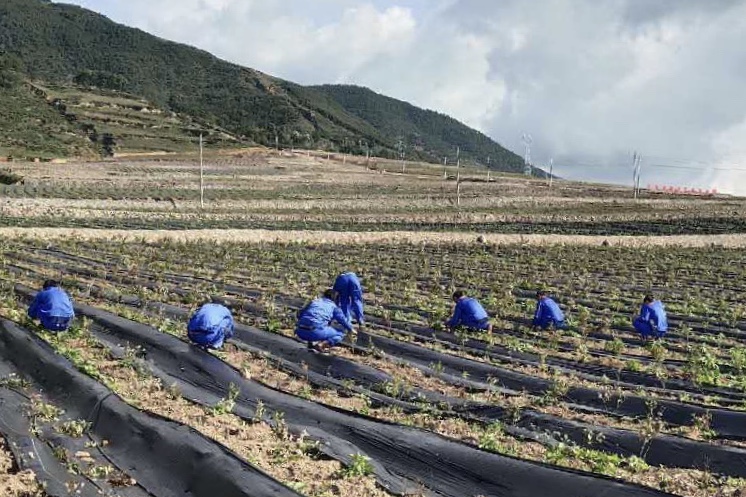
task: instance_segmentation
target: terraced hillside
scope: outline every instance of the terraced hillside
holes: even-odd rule
[[[116,155],[180,153],[193,153],[198,149],[199,135],[203,134],[205,145],[214,148],[239,146],[241,142],[238,138],[214,126],[159,108],[146,100],[118,91],[80,87],[72,85],[51,85],[36,83],[19,85],[0,93],[0,131],[4,132],[0,144],[0,156],[18,159],[49,159],[71,157],[94,159]]]
[[[98,156],[95,146],[77,126],[69,121],[42,98],[35,94],[29,86],[19,85],[9,88],[0,88],[0,136],[0,157],[4,159],[8,157],[25,158],[50,158],[73,156],[83,158],[93,158]]]
[[[170,152],[193,152],[197,150],[199,135],[203,134],[205,145],[213,147],[235,146],[241,143],[238,138],[222,130],[196,121],[190,117],[163,110],[144,99],[121,92],[72,86],[44,85],[36,84],[31,86],[38,96],[42,97],[66,119],[74,124],[104,156],[119,154]]]

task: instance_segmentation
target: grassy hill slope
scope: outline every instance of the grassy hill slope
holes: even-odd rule
[[[434,162],[454,155],[454,143],[460,147],[462,155],[483,164],[487,162],[488,157],[500,170],[518,172],[523,171],[523,160],[515,154],[507,150],[483,134],[446,115],[429,110],[424,110],[402,101],[378,94],[367,88],[348,85],[325,85],[313,87],[338,102],[345,110],[379,128],[389,141],[401,139],[416,153],[427,154]],[[409,149],[404,153],[411,153]]]
[[[142,31],[115,23],[103,16],[79,7],[38,0],[3,0],[0,4],[0,49],[22,61],[19,70],[26,78],[56,85],[76,85],[121,91],[148,100],[153,106],[220,127],[244,139],[271,145],[277,140],[284,146],[311,147],[359,152],[369,145],[373,154],[396,157],[398,138],[403,138],[412,159],[437,160],[460,145],[464,159],[483,162],[489,155],[512,171],[521,160],[488,138],[446,116],[421,110],[362,89],[342,91],[334,87],[305,87],[221,60],[204,51],[158,38]]]
[[[18,85],[11,88],[0,88],[0,157],[21,157],[48,158],[72,156],[84,157],[97,155],[91,142],[58,112],[35,94],[28,85]]]

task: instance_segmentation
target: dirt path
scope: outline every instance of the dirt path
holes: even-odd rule
[[[72,238],[91,240],[100,239],[110,239],[126,241],[156,242],[166,240],[181,242],[206,241],[217,243],[255,243],[278,242],[350,244],[369,243],[462,243],[466,244],[481,243],[492,245],[525,244],[530,245],[600,245],[607,241],[612,246],[657,246],[706,247],[714,245],[726,247],[746,247],[746,234],[716,235],[633,236],[530,235],[451,233],[394,231],[390,232],[284,231],[260,230],[123,230],[45,228],[0,228],[0,238],[28,238],[39,239]]]

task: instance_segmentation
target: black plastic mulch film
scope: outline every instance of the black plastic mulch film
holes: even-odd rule
[[[515,424],[515,431],[509,424],[507,430],[516,436],[541,441],[558,435],[579,445],[624,455],[642,455],[648,464],[705,469],[731,476],[746,476],[746,450],[698,441],[662,434],[645,441],[637,432],[579,423],[553,416],[526,410]],[[374,335],[364,334],[359,337],[359,343],[381,350],[411,365],[432,372],[430,365],[439,363],[443,369],[437,374],[454,383],[467,384],[471,387],[493,388],[494,378],[515,391],[526,390],[541,394],[551,387],[551,382],[481,363],[434,351],[404,342]],[[342,379],[349,378],[369,387],[388,379],[380,371],[338,358],[334,364],[315,365],[317,358],[309,354],[303,360],[310,371],[315,371],[317,382],[323,384],[323,374]],[[606,411],[613,404],[613,411],[622,415],[645,416],[649,407],[645,399],[632,396],[601,400],[598,391],[584,388],[571,389],[572,401]],[[298,355],[306,352],[297,349],[288,354],[291,340],[258,331],[248,336],[250,328],[239,326],[238,339],[248,346],[258,347],[290,365],[299,363]],[[447,401],[455,411],[483,421],[508,420],[513,415],[496,405],[454,404],[453,399],[434,398],[425,391],[415,391],[416,395],[424,396],[435,402]],[[668,421],[675,420],[682,424],[689,424],[693,416],[713,411],[674,402],[661,401],[659,414]],[[743,419],[743,413],[719,409],[716,413],[720,426],[729,416]],[[166,304],[152,303],[159,310],[183,316],[186,311]],[[732,424],[736,434],[740,434],[741,425],[737,422]],[[469,374],[469,380],[463,380],[460,375],[466,370]],[[131,297],[129,303],[139,304],[137,297]],[[587,433],[596,433],[602,436],[589,438]],[[228,291],[239,292],[242,288],[232,287]],[[726,437],[728,433],[721,430],[720,434]],[[381,397],[373,393],[374,400]],[[432,335],[432,329],[424,332]]]
[[[486,452],[423,430],[379,421],[357,414],[324,406],[272,389],[243,377],[238,371],[219,359],[172,336],[158,332],[152,328],[89,306],[77,305],[76,311],[93,319],[120,340],[130,345],[141,347],[153,372],[169,384],[175,384],[186,397],[205,403],[214,403],[227,396],[230,384],[236,385],[240,390],[234,411],[238,416],[254,419],[259,400],[269,411],[282,413],[289,428],[295,432],[306,431],[310,437],[323,443],[323,450],[337,459],[349,461],[354,454],[363,454],[370,458],[380,483],[394,492],[402,494],[421,492],[426,489],[434,495],[454,496],[477,495],[528,497],[547,494],[549,488],[554,496],[593,497],[668,495],[655,490],[577,471],[566,470]],[[212,495],[227,495],[216,492]]]
[[[552,388],[551,381],[496,366],[460,358],[396,340],[381,340],[391,345],[386,351],[396,356],[406,350],[411,353],[405,359],[421,366],[440,363],[458,363],[458,369],[450,371],[459,376],[465,371],[469,373],[469,379],[487,383],[496,379],[501,386],[519,392],[524,390],[530,393],[542,394]],[[706,408],[695,405],[658,398],[655,414],[668,423],[679,425],[690,425],[695,416],[712,415],[710,427],[719,437],[746,440],[746,413],[729,409]],[[623,416],[646,417],[649,411],[649,399],[638,395],[610,396],[605,398],[600,390],[581,387],[568,389],[565,399],[583,406]],[[412,337],[428,341],[436,340],[455,349],[471,350],[469,347],[459,344],[457,339],[449,334],[437,332],[423,327],[408,326],[408,331],[393,329],[389,331],[407,334]],[[247,295],[253,293],[232,285],[221,285],[223,290],[238,295]],[[470,344],[480,348],[475,351],[489,355],[498,355],[485,350],[487,345],[471,339]],[[298,299],[287,299],[289,305],[300,305]],[[186,277],[170,276],[174,281],[191,279]],[[369,316],[368,321],[373,324],[381,321]],[[534,357],[533,364],[538,365],[540,360]],[[523,359],[530,363],[529,358]]]
[[[0,325],[0,359],[12,363],[17,371],[43,389],[47,397],[73,417],[90,423],[90,436],[98,443],[100,450],[112,464],[136,480],[141,488],[156,497],[210,496],[231,497],[291,497],[300,495],[243,461],[225,447],[203,436],[191,428],[167,419],[135,409],[96,381],[77,371],[73,365],[54,351],[50,346],[32,333],[7,320],[1,320]],[[127,495],[124,490],[116,494]]]
[[[489,405],[441,396],[427,400],[447,403],[449,408],[484,422],[511,420],[513,425],[537,434],[546,434],[550,437],[560,436],[580,445],[628,456],[644,454],[645,461],[652,465],[705,469],[718,473],[740,477],[746,476],[746,450],[666,435],[659,435],[646,442],[637,432],[575,422],[550,415],[524,409],[517,421],[513,420],[513,413],[496,405]],[[303,362],[309,371],[339,379],[354,379],[356,383],[372,389],[391,379],[374,368],[332,355],[321,355],[309,352],[304,345],[292,339],[238,324],[234,341],[257,348],[281,360],[297,363]],[[452,377],[458,381],[465,365],[479,367],[479,363],[455,357],[434,357],[429,355],[429,351],[415,345],[359,332],[357,342],[372,345],[376,349],[404,359],[410,365],[428,368],[436,360],[453,359],[453,362],[441,363],[444,369],[453,372]],[[171,305],[149,302],[146,306],[159,312],[185,319],[188,311]],[[412,391],[411,396],[427,395],[427,391]],[[589,441],[588,433],[600,434]],[[486,382],[482,386],[489,388]]]
[[[104,485],[98,485],[82,476],[71,473],[63,461],[55,455],[52,439],[47,432],[40,434],[38,424],[33,430],[29,412],[31,400],[26,392],[29,388],[14,387],[9,383],[0,387],[0,435],[6,439],[8,447],[19,469],[33,471],[37,479],[45,488],[45,493],[51,497],[63,497],[68,495],[70,489],[75,489],[81,497],[92,497],[105,494],[100,493]],[[20,378],[18,370],[11,364],[0,358],[0,377],[5,379]],[[58,435],[53,438],[56,444],[63,445],[62,436]],[[134,490],[129,495],[137,495]]]

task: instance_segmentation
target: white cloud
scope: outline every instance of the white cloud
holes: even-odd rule
[[[511,149],[521,151],[520,135],[527,130],[534,136],[534,157],[541,161],[555,156],[559,174],[577,178],[628,181],[631,176],[629,152],[637,148],[647,157],[644,182],[676,182],[687,186],[734,185],[726,171],[709,171],[708,164],[731,164],[746,169],[746,151],[743,147],[746,124],[746,0],[544,0],[537,2],[514,0],[313,0],[76,0],[117,20],[171,39],[196,45],[227,59],[300,83],[344,82],[364,85],[386,94],[447,113],[482,130]],[[654,167],[658,164],[695,166],[701,170]]]

